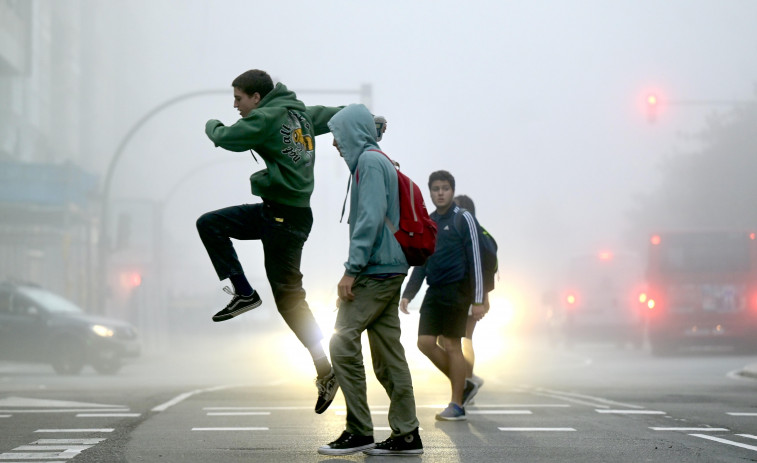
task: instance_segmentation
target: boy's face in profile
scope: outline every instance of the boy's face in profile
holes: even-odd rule
[[[431,184],[430,189],[431,199],[436,208],[444,210],[448,208],[452,203],[454,195],[454,192],[448,180],[434,180]]]
[[[261,99],[260,94],[256,92],[251,96],[246,94],[245,92],[238,88],[234,87],[234,106],[239,112],[242,117],[247,117],[251,111],[257,108]]]

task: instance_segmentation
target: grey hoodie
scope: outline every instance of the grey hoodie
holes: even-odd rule
[[[332,117],[328,125],[339,147],[340,152],[352,175],[352,188],[350,198],[349,228],[350,242],[348,260],[345,264],[345,274],[351,276],[362,274],[379,274],[396,273],[407,274],[408,266],[402,249],[385,222],[387,216],[396,229],[399,222],[399,199],[397,175],[395,168],[389,159],[380,152],[380,148],[376,140],[377,136],[373,116],[364,105],[354,104],[346,107]]]

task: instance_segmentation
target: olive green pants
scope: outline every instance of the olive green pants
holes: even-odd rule
[[[398,306],[404,274],[383,281],[359,274],[351,289],[355,297],[353,301],[341,301],[335,324],[335,332],[330,341],[330,353],[334,370],[345,399],[347,411],[346,432],[364,436],[373,435],[373,426],[369,407],[367,401],[366,378],[362,352],[361,336],[363,331],[367,331],[375,375],[386,391],[390,399],[388,418],[393,437],[408,434],[420,425],[417,418],[411,377],[400,337],[401,333]]]

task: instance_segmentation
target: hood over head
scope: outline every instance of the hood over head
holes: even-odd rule
[[[377,140],[376,126],[372,115],[365,105],[359,104],[352,104],[347,106],[333,116],[328,123],[329,128],[338,144],[340,152],[349,168],[350,172],[355,172],[359,156],[365,151],[371,149],[380,150]]]

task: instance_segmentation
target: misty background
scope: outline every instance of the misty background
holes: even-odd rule
[[[755,202],[757,61],[757,3],[750,1],[497,1],[271,2],[184,0],[180,1],[0,0],[0,160],[4,169],[0,191],[0,276],[32,281],[66,295],[91,311],[118,316],[138,323],[143,331],[206,329],[211,315],[228,302],[195,229],[195,220],[206,211],[260,200],[250,194],[248,176],[262,167],[247,153],[231,153],[214,147],[204,134],[204,121],[214,117],[229,125],[240,117],[233,107],[231,80],[248,69],[261,68],[296,92],[306,104],[341,105],[362,101],[389,122],[381,147],[424,189],[430,172],[447,169],[456,177],[456,192],[474,198],[478,218],[499,243],[500,278],[492,298],[510,309],[522,326],[539,324],[543,298],[572,256],[603,251],[644,253],[648,233],[663,228],[747,228],[757,226]],[[311,201],[315,222],[303,254],[304,285],[316,316],[330,316],[347,253],[347,223],[339,221],[349,173],[327,134],[316,139],[316,186]],[[261,294],[265,308],[239,327],[263,321],[280,324],[263,270],[262,246],[257,241],[234,244],[250,281]],[[53,181],[23,166],[67,166],[76,173],[63,188],[86,196],[64,195]],[[103,185],[109,168],[113,168],[107,208],[107,259],[100,269]],[[650,115],[648,95],[655,94],[660,102]],[[117,164],[112,160],[125,139]],[[151,342],[165,346],[158,333]]]

